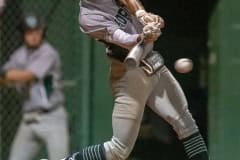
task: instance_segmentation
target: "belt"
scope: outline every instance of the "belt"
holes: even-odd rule
[[[32,113],[33,112],[41,114],[48,113],[49,113],[57,109],[62,106],[60,103],[58,103],[53,106],[54,107],[49,108],[45,108],[38,106],[40,107],[35,107],[38,109],[34,109],[30,110],[24,112],[27,114],[28,113]]]
[[[62,106],[60,105],[56,105],[58,106],[47,109],[42,108],[38,109],[25,112],[23,116],[23,120],[25,124],[28,124],[39,123],[39,122],[41,119],[41,115],[50,113],[54,111],[60,107]]]

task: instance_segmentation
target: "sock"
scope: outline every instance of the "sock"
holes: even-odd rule
[[[105,150],[103,145],[102,144],[100,145],[95,145],[87,147],[83,149],[79,152],[77,152],[68,157],[62,160],[106,160],[105,155]]]
[[[184,148],[189,160],[209,160],[207,150],[207,148],[201,135],[199,132],[197,132],[190,136],[182,140],[181,140],[183,144]]]

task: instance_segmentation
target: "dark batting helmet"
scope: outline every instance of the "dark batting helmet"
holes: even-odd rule
[[[46,30],[45,29],[46,27],[43,19],[40,17],[36,15],[31,13],[32,14],[28,14],[23,17],[22,23],[22,27],[21,27],[23,32],[25,32],[29,30],[40,29]]]

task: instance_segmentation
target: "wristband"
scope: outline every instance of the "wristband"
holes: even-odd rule
[[[139,11],[138,9],[135,13],[135,16],[138,18],[140,18],[146,14],[147,12],[145,10],[141,9]]]

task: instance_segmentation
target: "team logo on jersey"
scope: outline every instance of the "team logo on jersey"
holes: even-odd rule
[[[127,25],[128,21],[131,21],[131,17],[130,17],[129,13],[126,8],[119,8],[117,15],[115,17],[115,22],[122,28],[123,28]]]

